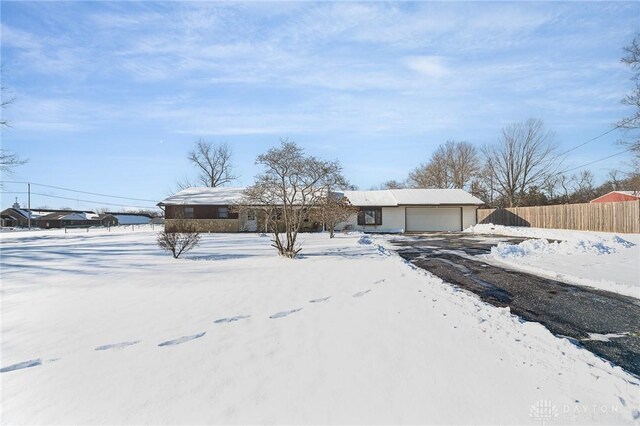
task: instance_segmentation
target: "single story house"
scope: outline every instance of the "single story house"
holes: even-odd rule
[[[458,231],[476,224],[476,210],[484,202],[461,189],[394,189],[392,190],[344,191],[343,195],[360,211],[348,221],[338,225],[338,229],[349,228],[366,232],[398,232]],[[221,232],[258,231],[258,221],[256,213],[250,209],[234,213],[232,206],[242,201],[242,192],[245,188],[211,188],[195,187],[183,190],[157,204],[165,211],[165,228],[169,230],[176,220],[189,220],[201,232]]]
[[[611,192],[596,198],[590,201],[590,203],[605,203],[612,202],[635,201],[640,200],[640,191],[611,191]]]

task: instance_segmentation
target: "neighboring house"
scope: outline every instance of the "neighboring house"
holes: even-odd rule
[[[119,225],[128,225],[145,224],[149,224],[153,218],[150,214],[142,213],[115,212],[106,212],[105,214],[111,215],[117,219]]]
[[[360,211],[351,220],[339,225],[338,230],[347,226],[353,229],[368,232],[414,232],[437,231],[458,231],[476,224],[476,209],[484,202],[461,189],[399,189],[393,190],[358,191],[344,191],[344,196]],[[157,204],[165,210],[165,228],[169,229],[179,220],[188,220],[201,232],[223,232],[258,231],[258,225],[255,211],[249,210],[239,213],[233,212],[232,206],[241,201],[243,188],[205,188],[197,187],[183,190]]]
[[[21,210],[19,205],[16,201],[13,206],[14,207],[3,210],[0,214],[0,227],[17,227],[28,226],[28,218],[29,214],[25,211]]]
[[[25,227],[29,226],[29,218],[31,219],[30,224],[32,228],[60,228],[74,226],[107,226],[117,224],[117,219],[110,215],[99,215],[91,211],[63,210],[52,210],[48,209],[32,210],[20,208],[16,203],[12,208],[5,209],[0,214],[2,220],[1,225],[4,227]]]
[[[114,216],[108,213],[104,213],[102,214],[98,214],[98,220],[100,220],[102,226],[117,226],[119,223],[118,219]]]
[[[603,203],[612,202],[635,201],[640,200],[640,191],[612,191],[595,199],[590,201],[590,203]]]

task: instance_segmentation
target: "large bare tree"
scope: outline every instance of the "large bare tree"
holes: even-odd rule
[[[211,187],[217,187],[231,182],[238,178],[233,173],[233,166],[231,162],[232,152],[227,144],[216,145],[210,142],[200,139],[196,144],[194,149],[190,151],[187,158],[192,162],[199,172],[199,180],[204,186]],[[178,182],[179,187],[185,186],[182,182]]]
[[[296,245],[297,236],[305,220],[308,219],[312,210],[318,208],[332,189],[339,189],[347,186],[340,163],[336,161],[324,161],[311,156],[306,156],[303,150],[294,141],[282,140],[280,146],[269,149],[266,153],[258,156],[256,164],[264,166],[264,172],[256,177],[256,182],[245,190],[243,203],[249,206],[258,206],[266,217],[268,229],[272,236],[273,245],[281,256],[294,258],[300,250]]]
[[[480,169],[480,162],[478,157],[476,148],[468,142],[448,140],[445,144],[438,146],[427,163],[421,165],[410,173],[408,179],[412,186],[420,188],[469,188]]]
[[[545,128],[543,121],[538,119],[530,119],[524,122],[511,124],[502,129],[502,134],[497,144],[483,147],[483,153],[485,157],[489,173],[496,183],[496,190],[504,200],[509,207],[517,206],[530,188],[542,185],[549,175],[556,171],[558,165],[556,161],[557,157],[555,153],[557,146],[554,141],[554,134]]]

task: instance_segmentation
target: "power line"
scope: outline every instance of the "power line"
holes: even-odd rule
[[[111,203],[99,201],[72,198],[40,193],[31,192],[32,195],[37,195],[46,197],[55,198],[74,201],[79,201],[96,204],[102,205],[106,205],[122,207],[132,207],[145,209],[154,208],[150,206],[139,206],[120,204]]]
[[[69,188],[55,186],[38,183],[33,182],[19,181],[2,181],[2,183],[25,184],[31,183],[33,185],[56,189],[72,192],[80,193],[111,198],[115,198],[136,201],[143,201],[148,202],[157,203],[158,200],[153,200],[136,198],[119,196],[97,193],[85,191],[77,190]]]
[[[567,150],[555,156],[557,158],[563,155],[573,151],[594,141],[620,128],[626,124],[634,119],[633,117],[629,119],[624,120],[617,124],[613,127],[605,132],[589,140]]]
[[[633,148],[629,148],[627,149],[608,156],[604,157],[576,167],[559,172],[559,174],[563,174],[568,172],[582,168],[601,161],[620,155],[633,150]]]

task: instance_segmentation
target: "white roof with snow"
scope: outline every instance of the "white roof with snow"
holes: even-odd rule
[[[246,188],[234,187],[191,187],[178,192],[160,202],[159,205],[227,205],[239,202],[242,198],[242,192]]]
[[[344,191],[344,194],[354,206],[388,206],[411,205],[480,205],[485,203],[462,189],[392,189],[390,190],[351,191]],[[178,192],[162,201],[158,205],[228,205],[242,201],[244,188],[234,187],[218,187],[214,188],[208,187],[193,187]]]
[[[418,205],[480,205],[485,203],[476,197],[461,189],[391,189],[389,190],[353,191],[344,191],[344,195],[349,199],[352,205],[357,206],[381,206]]]

